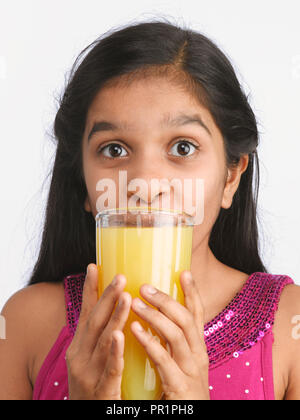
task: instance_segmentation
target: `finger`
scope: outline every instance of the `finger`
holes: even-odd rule
[[[178,389],[181,382],[182,373],[176,363],[172,358],[170,354],[164,348],[154,337],[144,330],[139,322],[136,321],[131,324],[131,330],[132,332],[143,347],[151,359],[154,363],[157,369],[164,387],[172,389]]]
[[[206,347],[204,337],[204,308],[202,300],[199,292],[193,279],[190,271],[185,270],[181,273],[180,280],[181,286],[184,292],[185,304],[186,308],[190,311],[193,316],[194,322],[198,330],[199,337],[201,341],[202,346],[206,352]]]
[[[99,395],[99,399],[104,400],[108,400],[121,399],[120,390],[121,388],[122,376],[124,368],[124,334],[120,331],[113,331],[112,338],[111,352],[110,352],[103,376],[97,387],[97,394]]]
[[[194,364],[189,346],[182,330],[162,313],[155,309],[154,309],[147,305],[141,299],[135,298],[132,303],[132,310],[137,313],[137,315],[149,324],[170,346],[171,355],[182,370],[189,372],[193,370]]]
[[[141,295],[168,318],[172,321],[182,330],[185,337],[190,348],[193,353],[199,354],[201,347],[199,334],[199,330],[195,323],[192,313],[185,307],[175,300],[168,295],[156,289],[149,285],[143,285],[140,289]]]
[[[83,288],[82,302],[81,311],[80,315],[77,329],[80,329],[85,323],[96,304],[98,300],[97,296],[98,290],[97,292],[98,286],[98,267],[94,264],[89,264],[87,268],[87,272]]]
[[[112,333],[116,330],[123,331],[130,312],[131,304],[132,299],[130,294],[126,292],[122,292],[120,295],[118,304],[112,316],[106,326],[103,332],[99,338],[93,354],[93,362],[97,367],[106,358],[112,342]]]
[[[111,316],[117,301],[126,284],[126,279],[124,275],[118,274],[105,290],[99,300],[90,314],[88,319],[85,324],[85,327],[80,340],[80,350],[82,355],[92,355],[99,338],[103,331]]]

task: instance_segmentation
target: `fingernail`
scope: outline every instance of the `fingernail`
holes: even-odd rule
[[[192,278],[191,271],[190,273],[189,271],[185,273],[185,280],[187,284],[190,284],[192,282]]]
[[[138,298],[137,297],[136,303],[139,308],[143,309],[147,308],[147,306],[143,301]]]
[[[118,284],[118,280],[117,276],[118,275],[114,276],[112,283],[113,286],[116,286]]]
[[[141,332],[143,331],[143,328],[141,324],[137,321],[136,322],[136,329]]]
[[[88,275],[90,271],[90,267],[88,266],[87,265],[86,275]]]
[[[150,285],[147,285],[145,289],[146,293],[148,293],[152,295],[156,294],[157,293],[157,289]]]

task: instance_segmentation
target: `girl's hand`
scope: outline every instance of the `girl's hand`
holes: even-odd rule
[[[121,400],[121,383],[124,364],[123,354],[124,350],[124,335],[122,331],[129,315],[132,300],[129,293],[123,292],[126,282],[125,276],[117,275],[112,283],[107,287],[99,300],[97,295],[98,273],[96,264],[89,264],[83,292],[83,297],[81,313],[75,336],[66,353],[66,358],[68,370],[69,390],[69,396],[71,400]],[[112,312],[118,299],[119,303],[113,315]]]
[[[203,305],[190,272],[186,270],[181,273],[180,280],[185,297],[185,307],[166,294],[153,288],[149,285],[143,285],[140,289],[141,296],[159,310],[154,309],[147,305],[141,306],[144,302],[138,298],[134,299],[132,303],[132,308],[134,312],[156,330],[159,335],[164,339],[171,352],[165,349],[156,339],[142,328],[139,322],[133,322],[130,329],[143,347],[156,366],[161,379],[165,400],[209,400],[208,369],[210,364],[204,339]]]

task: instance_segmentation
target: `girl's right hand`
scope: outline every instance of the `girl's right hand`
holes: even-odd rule
[[[84,285],[81,312],[76,332],[73,340],[66,353],[66,358],[68,370],[69,392],[69,400],[120,400],[122,375],[124,367],[124,335],[122,331],[128,318],[132,299],[129,293],[123,292],[126,282],[125,276],[120,274],[116,275],[113,282],[107,287],[98,301],[98,270],[96,264],[89,264],[88,271]],[[119,303],[112,315],[117,299]]]

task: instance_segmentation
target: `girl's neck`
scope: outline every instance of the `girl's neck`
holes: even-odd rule
[[[199,247],[193,250],[191,267],[191,271],[203,304],[205,316],[204,322],[207,323],[220,313],[242,288],[249,277],[247,273],[237,270],[222,263],[215,257],[208,245],[205,247]]]

